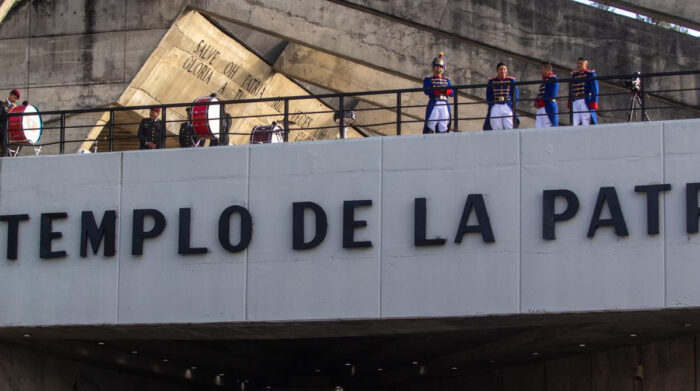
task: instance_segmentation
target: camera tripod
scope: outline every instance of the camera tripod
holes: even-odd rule
[[[649,115],[645,112],[641,115],[642,101],[638,91],[632,91],[632,96],[630,99],[630,109],[629,113],[628,122],[632,122],[636,115],[636,111],[640,109],[640,121],[651,121]]]

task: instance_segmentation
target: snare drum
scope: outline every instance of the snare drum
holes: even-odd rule
[[[191,110],[192,116],[192,123],[196,139],[218,139],[221,131],[221,123],[220,118],[221,108],[219,104],[202,105],[197,103],[201,103],[218,102],[218,99],[214,97],[204,97],[195,100]]]
[[[279,125],[273,123],[272,125],[263,125],[255,126],[251,132],[250,140],[250,144],[278,143],[284,142],[283,135],[282,136],[283,130]]]
[[[9,113],[25,113],[24,115],[12,116],[9,117],[9,124],[8,126],[10,143],[18,145],[32,145],[37,143],[41,137],[42,133],[42,121],[40,113],[34,105],[27,105],[25,106],[16,106],[10,109]]]

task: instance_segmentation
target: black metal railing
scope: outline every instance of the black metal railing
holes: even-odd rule
[[[196,105],[221,105],[218,118],[208,120],[220,121],[222,129],[226,128],[224,121],[233,121],[253,118],[262,124],[281,117],[279,128],[285,142],[300,137],[289,137],[300,132],[321,132],[324,138],[334,137],[346,138],[346,127],[363,136],[416,133],[422,132],[426,100],[424,88],[402,89],[233,100],[202,103]],[[661,119],[700,118],[699,96],[700,70],[689,71],[596,76],[596,80],[604,82],[598,95],[602,107],[596,112],[607,123],[650,120],[652,111]],[[43,132],[48,136],[36,143],[14,142],[7,131],[3,132],[3,156],[17,152],[20,147],[45,148],[46,152],[64,154],[68,145],[90,144],[95,152],[131,149],[137,142],[136,129],[140,123],[132,120],[116,120],[119,114],[154,108],[161,108],[160,120],[166,127],[188,121],[168,115],[174,111],[193,106],[192,102],[166,104],[48,111],[40,113],[44,121]],[[449,106],[452,110],[451,131],[483,130],[480,124],[487,116],[486,102],[482,95],[489,84],[451,86],[455,93]],[[513,102],[513,116],[534,117],[532,103],[535,99],[537,86],[554,81],[542,80],[515,82],[521,92],[521,98]],[[564,104],[573,100],[572,89],[568,88],[556,98],[562,125],[573,122],[574,111]],[[291,105],[306,100],[322,101],[328,109],[290,112]],[[266,103],[275,108],[270,112],[235,116],[241,106]],[[239,137],[239,141],[251,136],[251,129],[232,128],[225,130],[226,136]],[[336,123],[312,126],[312,120],[304,122],[298,118],[331,117],[335,114]],[[564,78],[556,80],[561,87],[570,86],[574,79]],[[350,117],[344,115],[350,111],[357,113],[358,122],[348,123]],[[100,136],[85,137],[85,129],[99,130]],[[163,143],[178,137],[173,131],[165,133]],[[10,113],[1,121],[9,121],[12,117],[28,115],[24,113]],[[86,125],[78,123],[84,116],[88,116]],[[98,123],[92,115],[100,115],[102,122]],[[629,87],[632,80],[639,80],[639,84]]]

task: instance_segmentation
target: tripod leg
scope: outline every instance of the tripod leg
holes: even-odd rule
[[[631,98],[630,105],[630,109],[628,118],[628,122],[632,122],[635,110],[636,100],[635,101],[636,95],[635,95]]]

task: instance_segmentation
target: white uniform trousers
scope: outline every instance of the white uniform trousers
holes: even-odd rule
[[[587,106],[584,97],[573,101],[572,109],[574,113],[573,114],[573,126],[586,125],[590,125],[591,121],[591,117],[588,106]]]
[[[507,104],[495,104],[491,107],[490,116],[490,123],[492,130],[513,129],[513,113],[511,107]]]
[[[553,127],[544,107],[538,109],[536,113],[536,128],[542,128]]]
[[[435,104],[426,123],[427,127],[431,130],[438,133],[442,133],[447,131],[450,121],[450,113],[448,107],[448,102],[445,100],[438,100]]]

